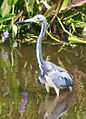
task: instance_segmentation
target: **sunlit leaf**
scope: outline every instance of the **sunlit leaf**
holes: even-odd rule
[[[76,36],[72,35],[73,36],[69,36],[68,41],[72,44],[86,44],[86,41],[84,40],[82,40]]]
[[[86,23],[82,21],[72,20],[73,23],[75,27],[82,27],[80,28],[86,27]]]
[[[10,14],[4,17],[0,17],[0,23],[2,23],[12,19],[15,15],[14,14]]]
[[[1,7],[1,14],[3,17],[9,14],[11,9],[11,7],[12,6],[8,5],[8,0],[4,0]]]
[[[64,0],[63,4],[62,5],[61,10],[63,10],[68,7],[68,6],[71,2],[71,0]]]
[[[17,33],[17,27],[14,23],[12,26],[14,34],[16,35]]]
[[[17,47],[17,43],[16,40],[13,44],[13,48],[16,48]]]
[[[35,0],[25,0],[26,7],[27,11],[33,14],[33,11]]]
[[[15,3],[19,0],[8,0],[8,4],[11,5],[17,4]]]

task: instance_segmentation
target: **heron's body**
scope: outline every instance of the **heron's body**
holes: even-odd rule
[[[73,83],[73,81],[71,77],[65,69],[58,66],[54,64],[43,59],[42,50],[42,40],[44,39],[46,30],[47,28],[47,23],[46,18],[42,15],[36,15],[36,16],[30,19],[25,20],[18,23],[36,22],[39,22],[41,25],[41,31],[37,41],[36,48],[36,54],[39,67],[40,71],[39,79],[42,84],[45,84],[46,89],[49,94],[49,87],[53,87],[55,90],[57,95],[59,96],[59,90],[62,88],[68,88],[72,87]]]
[[[41,71],[40,74],[39,79],[42,84],[45,84],[47,92],[49,93],[49,87],[53,87],[55,90],[58,96],[59,94],[59,89],[67,88],[71,89],[73,83],[72,78],[65,69],[58,66],[50,62],[46,61],[44,61],[44,74],[41,74]]]

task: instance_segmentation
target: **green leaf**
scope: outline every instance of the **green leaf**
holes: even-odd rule
[[[0,17],[0,23],[2,23],[10,20],[16,15],[12,14],[10,14],[4,17]]]
[[[86,40],[82,40],[78,37],[73,35],[71,37],[70,35],[68,39],[69,43],[74,44],[86,44]]]
[[[3,17],[9,14],[11,9],[11,7],[12,6],[8,5],[8,0],[4,0],[1,7],[1,13],[2,17]]]
[[[8,0],[8,4],[11,5],[15,5],[18,0]]]
[[[73,20],[72,18],[71,23],[73,23],[75,27],[79,27],[83,28],[86,27],[86,22],[77,20]]]

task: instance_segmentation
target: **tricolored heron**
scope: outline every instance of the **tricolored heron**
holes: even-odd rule
[[[48,25],[47,21],[45,17],[42,15],[40,14],[33,17],[34,18],[26,19],[27,20],[17,22],[17,24],[30,23],[28,22],[40,23],[41,25],[41,31],[39,36],[37,40],[36,49],[36,54],[39,67],[40,71],[39,80],[42,84],[45,84],[46,89],[49,94],[49,88],[52,87],[54,88],[57,95],[58,97],[59,95],[59,90],[62,88],[67,88],[72,89],[73,82],[72,78],[65,69],[58,66],[50,62],[43,59],[42,50],[42,40],[44,39],[46,30]]]

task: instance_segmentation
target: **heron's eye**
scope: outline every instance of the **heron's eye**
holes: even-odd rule
[[[40,20],[39,16],[37,19]]]
[[[37,18],[39,22],[40,22],[44,21],[39,17]]]

